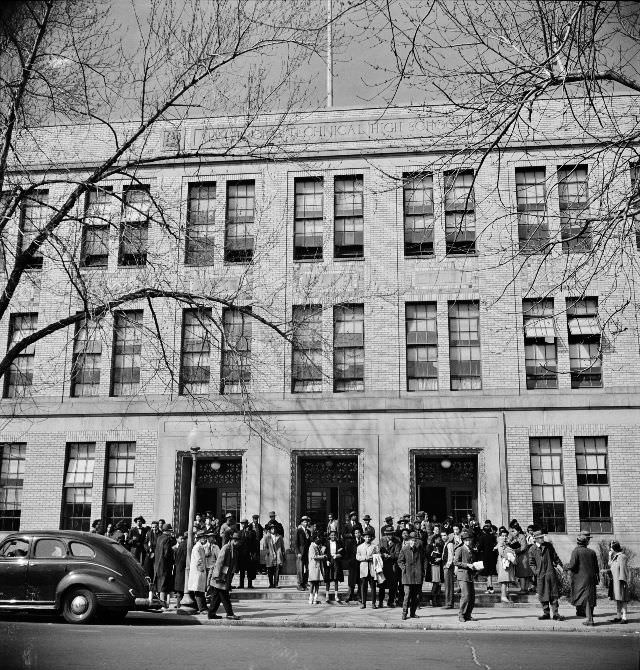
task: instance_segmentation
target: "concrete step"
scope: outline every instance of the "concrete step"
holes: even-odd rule
[[[231,599],[237,601],[273,600],[280,601],[294,601],[303,602],[308,600],[310,591],[299,591],[293,586],[283,586],[279,588],[264,588],[242,589],[234,588],[231,593]],[[476,594],[476,604],[480,607],[491,607],[500,606],[507,607],[530,606],[538,603],[537,595],[533,594],[521,594],[515,593],[509,594],[510,604],[500,602],[500,594],[488,594],[483,592]],[[431,604],[432,597],[430,593],[422,593],[422,600],[423,604]],[[339,591],[341,599],[346,595],[347,589],[346,586]],[[320,600],[324,601],[324,587],[320,591]],[[440,594],[437,603],[442,604],[444,595]],[[330,592],[329,597],[330,602],[334,602],[334,594]],[[459,593],[454,596],[455,603],[459,603]]]

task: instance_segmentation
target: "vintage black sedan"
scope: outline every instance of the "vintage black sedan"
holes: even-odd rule
[[[115,541],[97,534],[72,531],[25,531],[11,534],[0,541],[0,610],[26,611],[51,610],[58,612],[70,623],[85,623],[97,616],[103,621],[116,622],[122,620],[130,610],[151,608],[155,603],[149,599],[149,581],[141,567],[129,552]]]

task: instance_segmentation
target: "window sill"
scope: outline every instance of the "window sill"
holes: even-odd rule
[[[480,256],[479,252],[475,251],[477,252],[469,253],[446,253],[445,256],[447,258],[476,258]]]
[[[322,257],[318,258],[298,259],[293,258],[293,263],[307,264],[310,263],[322,263],[324,259]]]
[[[333,260],[335,262],[361,262],[365,260],[365,256],[351,257],[335,257],[334,255]]]

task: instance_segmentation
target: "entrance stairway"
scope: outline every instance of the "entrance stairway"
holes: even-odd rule
[[[279,588],[269,588],[267,575],[258,575],[251,590],[246,588],[239,589],[238,575],[235,575],[232,585],[231,599],[237,601],[264,600],[291,601],[308,601],[309,591],[298,591],[296,587],[297,583],[296,575],[280,575]],[[484,581],[477,581],[476,586],[476,604],[480,607],[492,607],[496,606],[511,607],[522,606],[539,603],[535,593],[521,594],[514,592],[509,594],[510,604],[500,602],[499,586],[496,593],[490,594],[486,593],[486,586]],[[348,589],[347,584],[348,571],[345,571],[345,581],[340,584],[340,597],[344,597]],[[431,605],[432,595],[426,592],[423,586],[422,605]],[[324,602],[325,586],[321,584],[319,600]],[[444,595],[440,593],[437,604],[443,605]],[[460,595],[456,594],[454,599],[457,606]],[[334,594],[330,592],[330,602],[334,602]]]

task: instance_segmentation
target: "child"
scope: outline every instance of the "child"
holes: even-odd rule
[[[323,542],[322,536],[316,533],[313,537],[309,550],[309,581],[311,588],[309,598],[309,604],[318,604],[319,586],[321,581],[324,581],[325,566],[326,560],[326,548]]]

